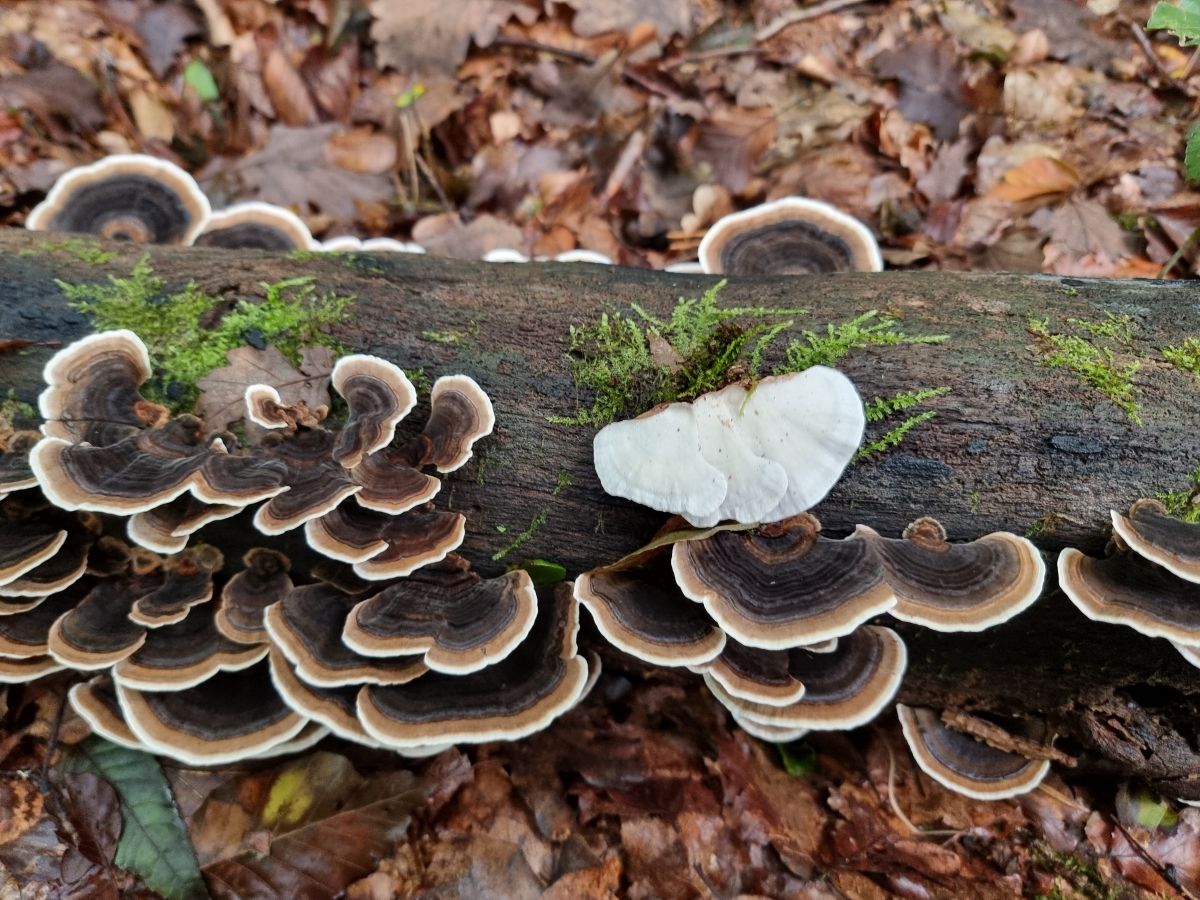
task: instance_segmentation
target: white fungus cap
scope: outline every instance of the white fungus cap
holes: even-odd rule
[[[697,527],[707,527],[727,518],[742,522],[770,522],[788,518],[816,505],[836,483],[861,442],[865,424],[864,405],[852,382],[839,371],[818,365],[799,373],[765,378],[749,391],[737,384],[699,398],[694,404],[677,403],[661,406],[637,418],[608,425],[594,437],[594,462],[602,485],[607,492],[660,510],[681,515]]]

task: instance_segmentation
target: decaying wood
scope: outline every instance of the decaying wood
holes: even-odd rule
[[[1052,573],[1055,553],[1065,545],[1098,554],[1105,544],[1109,510],[1164,490],[1183,488],[1200,461],[1200,390],[1191,377],[1163,361],[1162,348],[1200,334],[1200,293],[1191,283],[1118,282],[1034,276],[938,272],[740,280],[725,287],[722,302],[740,306],[800,306],[810,311],[797,326],[817,330],[874,309],[887,310],[909,334],[948,334],[946,344],[858,349],[839,363],[867,398],[920,388],[948,386],[951,392],[928,403],[938,416],[912,432],[894,451],[854,466],[816,511],[829,534],[845,534],[859,521],[894,536],[917,515],[936,515],[954,539],[968,539],[992,530],[1037,531]],[[489,265],[393,254],[296,260],[246,252],[128,248],[106,266],[94,267],[23,232],[0,234],[0,340],[68,341],[90,330],[85,317],[68,308],[54,279],[93,280],[126,271],[143,251],[172,286],[194,280],[206,291],[232,297],[256,295],[259,283],[310,273],[323,288],[355,296],[353,315],[336,333],[348,346],[436,376],[461,370],[475,377],[494,399],[499,427],[470,464],[451,478],[439,502],[468,516],[468,537],[462,551],[483,573],[538,556],[561,563],[571,574],[616,559],[646,542],[663,517],[602,492],[591,468],[591,428],[550,425],[545,417],[571,415],[591,399],[575,390],[564,350],[569,325],[591,323],[606,305],[624,309],[631,301],[664,315],[678,296],[697,296],[712,279],[599,266]],[[1200,798],[1200,676],[1163,641],[1141,638],[1128,629],[1090,623],[1053,586],[1031,610],[1005,625],[974,635],[942,635],[898,624],[910,648],[910,673],[901,692],[904,701],[966,711],[1043,716],[1082,770],[1144,779],[1175,795]],[[1142,425],[1137,425],[1102,394],[1066,370],[1047,368],[1027,327],[1031,318],[1048,319],[1052,330],[1067,330],[1069,318],[1100,321],[1106,313],[1131,315],[1136,325],[1128,354],[1142,361],[1135,377]],[[48,349],[0,353],[0,384],[33,402]],[[491,558],[542,515],[546,521],[500,562]],[[460,332],[464,338],[450,344],[429,339],[430,332]]]

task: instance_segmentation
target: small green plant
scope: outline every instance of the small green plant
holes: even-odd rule
[[[492,555],[492,561],[497,562],[518,548],[531,538],[536,531],[548,520],[546,511],[540,511],[532,518],[527,528],[516,536],[510,543]],[[506,532],[507,528],[497,527],[497,531]]]
[[[1159,1],[1152,11],[1146,26],[1147,30],[1166,30],[1179,40],[1180,45],[1185,47],[1200,45],[1200,0],[1179,0],[1178,5]],[[1200,130],[1194,124],[1188,134],[1185,147],[1185,171],[1188,180],[1200,180]]]
[[[1200,379],[1200,339],[1193,337],[1188,337],[1180,345],[1169,345],[1161,349],[1163,358],[1177,368],[1188,373]]]
[[[1052,368],[1066,368],[1087,384],[1097,389],[1121,410],[1134,424],[1142,425],[1137,399],[1138,390],[1131,379],[1140,368],[1140,361],[1118,364],[1112,349],[1100,345],[1093,340],[1076,335],[1051,332],[1048,319],[1040,320],[1030,318],[1026,328],[1038,341],[1038,349],[1043,358],[1043,364]],[[1104,323],[1085,323],[1080,320],[1070,320],[1078,330],[1089,324],[1092,335],[1101,335],[1096,329],[1103,327]]]
[[[872,310],[846,322],[828,325],[824,334],[805,330],[802,339],[793,340],[787,347],[786,364],[778,369],[778,373],[801,371],[815,365],[833,366],[852,351],[871,346],[892,346],[906,344],[938,344],[949,340],[949,335],[909,335],[898,329],[896,320],[887,316],[880,317],[877,310]]]
[[[864,404],[867,423],[875,423],[887,420],[928,400],[949,393],[949,387],[940,387],[899,393],[890,398],[876,397]],[[928,410],[906,418],[881,436],[864,444],[855,454],[854,461],[859,462],[886,452],[897,446],[915,427],[937,416],[935,411]]]
[[[1200,523],[1200,466],[1189,475],[1190,486],[1180,490],[1158,492],[1153,496],[1163,503],[1168,513],[1190,523]]]
[[[340,344],[326,333],[329,326],[344,319],[350,298],[318,293],[308,276],[261,284],[262,298],[237,300],[231,309],[222,313],[217,309],[223,298],[202,292],[193,282],[169,293],[163,278],[155,275],[146,257],[141,259],[126,277],[110,276],[107,281],[76,284],[57,282],[73,307],[88,315],[99,330],[128,329],[141,336],[150,353],[156,376],[145,388],[146,397],[181,410],[190,408],[197,395],[196,380],[226,362],[226,352],[249,342],[272,343],[295,364],[300,361],[300,348],[321,344],[340,352]]]

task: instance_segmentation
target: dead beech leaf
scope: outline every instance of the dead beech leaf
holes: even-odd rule
[[[988,195],[1013,202],[1017,202],[1054,194],[1069,193],[1081,185],[1080,175],[1074,167],[1063,161],[1046,155],[1028,159],[1007,171],[1002,180],[989,191]]]
[[[590,37],[609,32],[632,32],[636,27],[641,33],[637,36],[644,41],[644,23],[652,24],[660,41],[667,42],[675,33],[687,38],[692,32],[692,4],[685,0],[607,0],[600,2],[593,0],[565,0],[565,4],[576,11],[572,23],[572,30],[579,36]]]
[[[217,369],[196,381],[202,392],[197,402],[197,411],[210,431],[221,431],[245,416],[244,394],[247,387],[253,384],[266,384],[276,388],[285,404],[304,402],[311,410],[330,402],[328,389],[333,363],[332,353],[324,347],[305,348],[299,370],[290,363],[274,345],[268,345],[264,351],[246,345],[227,352],[228,365]]]
[[[395,168],[397,160],[396,142],[385,135],[363,130],[356,130],[331,137],[328,144],[330,158],[336,164],[349,171],[368,174],[383,174],[391,171]]]
[[[143,89],[135,89],[129,96],[130,108],[139,131],[144,138],[170,143],[175,135],[174,118],[169,109],[158,99]]]
[[[72,67],[56,62],[43,68],[35,69],[26,73],[0,78],[0,103],[3,107],[25,109],[48,128],[54,128],[58,119],[75,124],[87,131],[94,131],[104,127],[108,117],[101,108],[99,94],[94,83]]]
[[[188,4],[175,0],[150,6],[139,17],[136,24],[136,30],[142,41],[142,52],[154,74],[161,79],[168,73],[187,41],[202,36],[204,32],[203,27]]]
[[[1082,198],[1072,198],[1056,209],[1051,215],[1048,230],[1051,242],[1062,247],[1070,255],[1078,258],[1091,254],[1104,254],[1114,261],[1130,254],[1129,237],[1113,219],[1103,205],[1094,200]]]
[[[369,7],[374,20],[370,32],[381,67],[392,67],[411,72],[438,72],[453,73],[466,57],[472,39],[478,47],[486,47],[493,41],[500,28],[514,16],[527,26],[537,19],[539,10],[512,0],[465,0],[449,5],[443,0],[374,0]]]
[[[412,237],[431,254],[459,259],[478,260],[490,250],[506,247],[520,249],[525,240],[519,228],[488,214],[480,215],[465,226],[450,214],[441,214],[421,219],[414,225]]]
[[[279,47],[273,47],[267,55],[263,68],[262,77],[264,86],[280,120],[290,126],[306,126],[315,124],[319,118],[315,104],[303,78]]]
[[[277,125],[270,131],[270,138],[265,148],[238,159],[216,158],[201,175],[201,185],[217,206],[232,199],[260,199],[300,211],[319,210],[339,222],[354,222],[359,216],[359,204],[383,203],[394,198],[394,185],[388,176],[353,172],[334,163],[328,141],[343,130],[341,126],[332,123],[305,128]]]
[[[952,41],[947,39],[939,40],[927,34],[899,48],[883,52],[875,58],[875,67],[881,76],[898,80],[900,87],[897,107],[908,120],[928,124],[939,140],[951,140],[957,136],[959,124],[969,108],[964,98],[963,76]]]
[[[455,789],[470,777],[471,769],[466,757],[454,750],[418,776],[404,768],[364,778],[345,757],[321,751],[269,770],[237,776],[211,794],[189,824],[210,892],[215,898],[252,896],[293,897],[331,897],[339,895],[350,883],[371,874],[404,833],[413,811],[428,804],[434,794],[452,784]],[[229,824],[233,819],[240,824],[231,831]]]

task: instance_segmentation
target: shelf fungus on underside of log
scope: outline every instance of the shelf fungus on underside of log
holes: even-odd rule
[[[1046,759],[1030,759],[1018,753],[994,747],[973,736],[948,727],[936,710],[897,704],[896,708],[905,739],[919,767],[934,780],[953,791],[979,800],[996,800],[1017,796],[1032,790],[1041,782],[1049,770],[1050,761]]]

